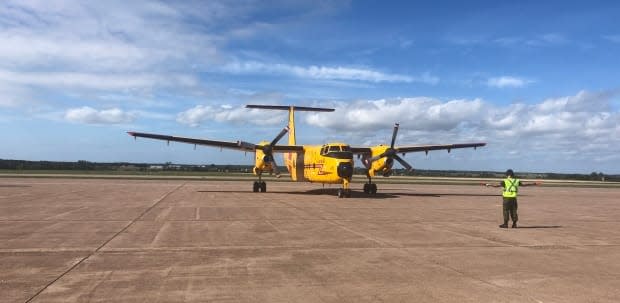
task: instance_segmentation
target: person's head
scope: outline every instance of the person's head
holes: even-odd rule
[[[506,172],[506,176],[509,177],[513,178],[514,177],[514,173],[512,169],[508,169]]]

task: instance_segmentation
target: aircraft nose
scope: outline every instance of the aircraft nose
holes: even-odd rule
[[[337,173],[339,177],[348,179],[352,177],[353,173],[353,166],[351,162],[342,162],[338,164],[337,169]]]

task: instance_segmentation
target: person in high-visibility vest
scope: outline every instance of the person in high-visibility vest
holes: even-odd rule
[[[502,192],[503,202],[503,224],[499,225],[500,228],[508,228],[509,216],[512,220],[512,228],[517,228],[518,215],[517,210],[518,209],[517,200],[518,191],[520,186],[527,186],[538,185],[538,183],[527,183],[523,182],[515,177],[512,169],[508,169],[506,172],[506,178],[498,184],[485,184],[486,186],[499,187],[503,188]]]

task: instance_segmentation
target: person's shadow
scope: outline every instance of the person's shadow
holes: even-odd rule
[[[556,225],[551,225],[547,226],[543,225],[539,225],[525,226],[519,225],[518,228],[523,229],[540,229],[557,228],[562,228],[562,226]]]

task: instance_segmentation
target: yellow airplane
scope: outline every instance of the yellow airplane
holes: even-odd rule
[[[334,184],[343,184],[338,190],[338,197],[350,197],[351,193],[350,184],[352,179],[354,164],[353,155],[357,154],[361,159],[367,171],[368,183],[364,183],[364,192],[368,194],[377,194],[377,188],[376,183],[372,183],[372,177],[379,175],[387,177],[391,175],[395,159],[406,169],[411,171],[412,167],[399,156],[411,152],[427,152],[433,150],[445,150],[449,152],[453,149],[485,146],[487,143],[473,143],[438,145],[419,145],[399,147],[394,146],[399,124],[395,125],[390,146],[380,145],[369,147],[352,147],[345,143],[335,142],[322,145],[297,145],[295,130],[295,111],[333,112],[334,109],[326,108],[291,106],[265,105],[246,105],[246,108],[277,110],[287,110],[289,114],[289,123],[271,142],[262,141],[257,144],[241,141],[232,142],[180,137],[147,133],[133,132],[127,133],[135,138],[139,137],[192,144],[211,146],[255,153],[255,164],[252,172],[259,178],[253,185],[253,192],[266,192],[266,184],[262,179],[262,173],[274,174],[279,177],[279,170],[273,154],[278,153],[283,153],[285,165],[293,181],[304,181],[313,183]],[[283,138],[288,131],[288,145],[278,145],[279,140]]]

